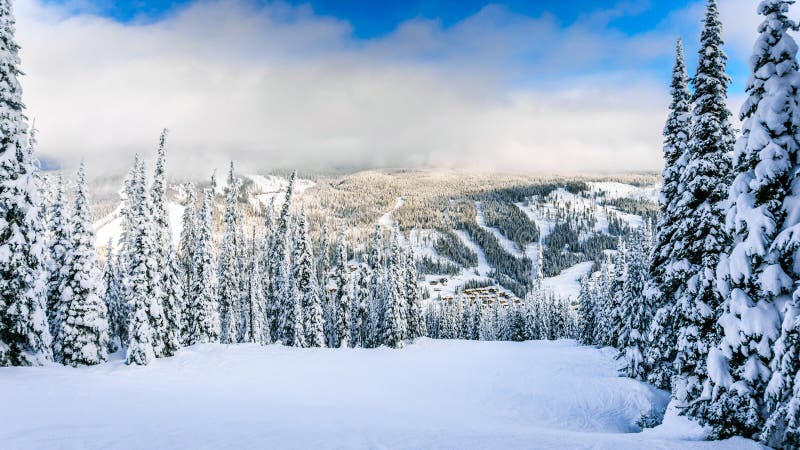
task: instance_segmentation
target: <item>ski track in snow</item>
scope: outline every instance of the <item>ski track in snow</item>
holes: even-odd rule
[[[0,368],[0,424],[0,440],[4,449],[89,448],[118,449],[207,448],[323,448],[640,449],[754,449],[763,447],[741,438],[717,442],[698,441],[703,431],[683,417],[670,415],[663,426],[637,434],[636,419],[653,408],[664,408],[670,395],[637,381],[618,376],[614,350],[578,346],[574,341],[488,342],[422,339],[404,349],[301,349],[279,346],[204,344],[180,350],[175,357],[157,360],[147,367],[125,366],[121,351],[104,365],[79,369],[61,366]]]
[[[485,218],[480,201],[475,201],[476,211],[476,219],[477,225],[489,232],[496,238],[504,250],[510,254],[518,258],[521,258],[525,256],[514,242],[504,236],[499,229],[492,227],[486,226]]]

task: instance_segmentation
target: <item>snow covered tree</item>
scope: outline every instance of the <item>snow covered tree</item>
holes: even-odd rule
[[[797,25],[787,17],[790,1],[766,0],[759,3],[758,12],[764,17],[751,61],[752,74],[746,86],[748,96],[740,112],[743,128],[733,153],[735,179],[730,189],[730,204],[726,224],[734,240],[721,259],[718,273],[719,287],[725,299],[719,323],[724,331],[718,347],[707,356],[711,388],[705,389],[692,414],[712,427],[712,436],[720,438],[735,435],[749,436],[759,432],[768,416],[769,424],[762,437],[768,444],[790,448],[798,448],[795,393],[798,364],[797,331],[798,294],[796,287],[800,278],[797,261],[800,244],[800,185],[798,157],[800,122],[798,107],[800,80],[798,76],[797,46],[789,32],[797,30]],[[781,327],[781,314],[786,317]]]
[[[336,288],[333,305],[334,303],[336,310],[336,321],[334,346],[343,348],[351,346],[351,313],[350,309],[351,305],[351,296],[349,285],[347,262],[347,255],[343,233],[339,238],[335,252],[335,264],[333,278]]]
[[[305,211],[301,211],[297,225],[296,241],[294,247],[294,277],[297,293],[300,297],[300,302],[303,313],[305,342],[307,347],[325,347],[326,341],[324,331],[324,321],[322,305],[319,295],[319,289],[316,282],[316,274],[311,244],[309,237]]]
[[[626,275],[622,290],[622,299],[620,306],[622,325],[619,329],[618,347],[620,351],[617,359],[624,359],[625,363],[622,373],[631,378],[643,380],[645,376],[644,351],[649,325],[653,316],[653,307],[647,296],[643,295],[644,284],[647,280],[646,256],[650,247],[649,243],[650,239],[645,230],[640,229],[635,232],[633,241],[626,255]]]
[[[291,237],[290,217],[291,203],[296,175],[294,171],[289,180],[283,203],[273,235],[269,260],[270,274],[269,279],[270,285],[270,314],[274,322],[272,333],[274,339],[279,339],[287,344],[287,336],[291,335],[296,324],[292,321],[287,320],[286,315],[291,314],[294,309],[294,301],[291,283],[290,253]]]
[[[416,256],[414,253],[413,248],[409,247],[406,254],[404,271],[405,281],[405,299],[407,304],[408,338],[413,339],[419,337],[424,336],[425,332],[424,328],[425,324],[422,316],[421,297],[417,280],[418,277]]]
[[[88,197],[84,164],[81,164],[77,179],[77,189],[73,214],[71,220],[71,237],[64,261],[61,301],[65,307],[65,314],[59,325],[54,348],[60,362],[73,367],[103,363],[107,358],[108,320],[107,308],[102,298],[102,280],[94,247],[94,236]]]
[[[216,264],[214,252],[213,233],[213,209],[214,195],[212,191],[207,189],[204,193],[202,204],[198,215],[197,226],[195,233],[194,267],[195,271],[193,278],[195,281],[192,287],[190,298],[190,326],[189,333],[186,339],[188,345],[199,343],[219,342],[220,330],[220,321],[216,295]]]
[[[40,365],[52,359],[51,340],[45,307],[47,277],[45,255],[45,235],[40,209],[35,173],[36,169],[26,137],[27,131],[21,94],[21,88],[17,79],[20,74],[19,48],[14,38],[15,23],[10,0],[0,0],[0,362],[0,366],[17,366]]]
[[[368,302],[371,309],[371,316],[370,321],[372,328],[368,331],[370,347],[379,345],[383,338],[383,329],[385,304],[387,288],[385,284],[386,280],[386,272],[384,268],[384,264],[382,252],[383,246],[383,233],[380,225],[376,225],[374,233],[368,250],[367,261],[367,265],[369,269],[369,278],[368,282],[369,298]]]
[[[126,345],[128,340],[127,336],[128,308],[125,302],[125,297],[122,274],[117,260],[117,256],[113,253],[113,241],[109,239],[106,252],[106,260],[102,275],[104,299],[108,315],[109,331],[108,349],[110,353],[115,352]]]
[[[250,342],[265,345],[271,343],[270,331],[268,321],[266,300],[264,295],[262,270],[261,265],[262,257],[257,241],[255,226],[252,233],[248,289],[249,324],[248,331],[246,338]]]
[[[184,210],[182,218],[182,228],[179,240],[178,253],[178,258],[183,276],[183,286],[184,298],[183,307],[181,313],[181,329],[182,343],[186,344],[186,338],[190,329],[190,298],[193,287],[193,279],[196,269],[194,266],[195,258],[194,251],[196,247],[195,237],[195,233],[197,229],[196,196],[196,189],[192,183],[188,183],[183,186],[184,190]]]
[[[407,334],[407,323],[406,312],[407,308],[404,299],[403,257],[401,251],[396,231],[392,236],[391,253],[386,282],[388,293],[385,303],[383,333],[383,344],[393,348],[402,348]],[[451,320],[448,327],[448,334],[455,335],[455,320],[449,316]]]
[[[673,237],[676,225],[680,223],[678,203],[683,190],[680,183],[680,175],[686,163],[687,153],[691,129],[691,93],[688,86],[688,76],[684,59],[682,42],[679,38],[676,48],[676,58],[671,80],[671,100],[668,117],[663,132],[664,139],[663,152],[665,164],[662,174],[663,182],[659,198],[659,216],[655,241],[649,263],[649,279],[643,293],[660,309],[654,316],[654,320],[648,332],[648,342],[645,360],[648,373],[648,380],[662,389],[669,389],[674,370],[676,330],[673,325],[672,315],[677,278],[669,276],[673,268],[668,269],[673,251]]]
[[[238,180],[234,179],[233,163],[231,162],[226,195],[226,205],[224,217],[225,229],[220,251],[219,260],[218,286],[219,290],[218,298],[221,328],[220,339],[222,343],[235,343],[239,341],[241,315],[240,304],[242,295],[240,291],[242,274],[240,262],[240,250],[242,245],[239,241],[241,234],[238,207],[238,199],[239,193]]]
[[[182,329],[182,316],[183,305],[185,301],[182,269],[173,245],[172,231],[166,204],[166,141],[167,131],[165,128],[160,136],[157,159],[153,183],[151,187],[150,196],[151,214],[153,230],[155,234],[155,257],[160,278],[154,281],[157,285],[156,292],[160,295],[159,299],[163,313],[163,319],[161,327],[157,329],[160,350],[155,355],[159,357],[174,355],[181,345]]]
[[[63,176],[59,173],[57,177],[55,197],[48,209],[48,225],[49,229],[47,265],[48,271],[47,294],[47,315],[51,336],[55,337],[58,331],[59,325],[65,313],[65,308],[61,301],[61,293],[63,281],[62,269],[65,265],[65,257],[70,244],[71,232],[67,206],[65,200],[65,190]]]
[[[694,86],[691,135],[686,154],[686,162],[679,181],[682,191],[677,207],[678,221],[672,239],[673,244],[672,261],[668,268],[675,269],[667,277],[674,277],[679,287],[675,295],[675,316],[678,341],[675,364],[676,374],[673,394],[680,405],[689,405],[699,398],[707,386],[706,358],[710,349],[717,344],[719,337],[717,325],[721,296],[715,285],[715,273],[720,254],[728,244],[729,238],[724,226],[727,192],[731,179],[731,164],[729,156],[734,142],[726,101],[729,78],[725,71],[727,57],[722,49],[722,28],[715,0],[708,0],[696,74],[693,79]],[[699,414],[693,407],[685,411],[691,415]]]
[[[135,176],[131,189],[131,228],[126,255],[128,259],[127,272],[125,278],[125,292],[129,310],[129,342],[126,360],[128,364],[146,365],[163,352],[163,341],[158,333],[164,328],[164,321],[159,282],[162,276],[159,262],[156,261],[158,244],[151,216],[152,209],[146,187],[145,165],[137,156],[135,164]]]
[[[579,341],[585,345],[592,345],[596,344],[596,328],[597,314],[595,300],[591,295],[594,293],[591,285],[591,280],[589,275],[584,275],[580,283],[580,289],[578,297],[579,310],[578,314],[579,320]]]

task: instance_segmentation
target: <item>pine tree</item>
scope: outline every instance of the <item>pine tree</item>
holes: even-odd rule
[[[597,314],[595,302],[592,290],[590,275],[584,275],[581,280],[580,285],[580,289],[578,297],[579,311],[578,313],[579,317],[579,341],[585,345],[592,345],[596,344],[596,328]]]
[[[231,162],[226,197],[226,205],[224,218],[225,230],[220,251],[219,261],[218,284],[219,292],[218,296],[221,330],[220,339],[222,343],[238,343],[241,324],[241,318],[240,303],[242,295],[240,291],[241,283],[240,277],[241,273],[239,249],[242,247],[239,238],[241,234],[237,201],[239,194],[238,182],[234,177],[233,164]]]
[[[407,305],[407,313],[409,338],[412,339],[419,337],[424,336],[425,332],[424,328],[425,324],[422,316],[421,297],[417,280],[419,275],[417,271],[417,263],[413,248],[409,247],[405,259],[405,297]]]
[[[66,252],[61,297],[66,313],[60,322],[54,347],[60,362],[72,366],[96,365],[103,362],[107,359],[108,331],[108,317],[106,305],[101,297],[102,290],[101,275],[93,245],[94,235],[91,219],[84,166],[81,164],[78,174],[74,211],[71,221],[71,234],[70,245]]]
[[[295,325],[294,321],[287,320],[287,314],[291,314],[294,309],[294,301],[291,283],[290,256],[291,233],[290,220],[291,203],[296,175],[293,171],[289,181],[274,233],[272,246],[270,250],[270,308],[270,313],[274,321],[273,326],[273,338],[281,340],[288,345],[287,336],[290,336]]]
[[[370,322],[373,327],[369,332],[371,344],[370,346],[378,346],[383,339],[383,330],[386,294],[387,290],[385,283],[386,277],[382,252],[382,244],[383,234],[380,225],[376,225],[367,257],[367,265],[369,269],[369,278],[368,283],[369,297],[368,301],[371,309],[371,315]]]
[[[787,448],[798,448],[795,393],[798,364],[797,285],[800,275],[795,261],[800,242],[798,155],[800,140],[798,101],[800,86],[798,74],[797,46],[789,32],[797,30],[797,25],[786,16],[791,1],[765,0],[757,8],[764,17],[751,61],[752,74],[746,86],[748,96],[740,112],[743,128],[733,153],[735,178],[730,190],[730,208],[727,214],[727,229],[734,241],[722,256],[719,269],[720,289],[725,299],[719,323],[724,331],[720,344],[707,357],[712,388],[705,391],[693,413],[704,423],[711,425],[714,438],[741,435],[749,436],[762,430],[764,419],[771,415],[762,439],[771,445]],[[785,317],[781,328],[781,313]]]
[[[319,295],[319,290],[316,279],[317,274],[314,265],[314,259],[311,244],[309,237],[305,211],[301,211],[297,225],[296,241],[294,247],[294,276],[302,310],[304,322],[304,340],[307,347],[325,347],[324,321],[322,305]]]
[[[255,226],[252,232],[250,261],[248,291],[249,325],[247,339],[250,342],[265,345],[271,343],[271,339],[267,313],[267,306],[263,288],[263,281],[261,264],[262,256],[257,244],[258,240],[256,234]]]
[[[166,140],[167,130],[163,129],[160,137],[154,178],[150,193],[151,199],[151,213],[153,229],[155,233],[156,269],[160,276],[155,282],[157,286],[156,291],[161,295],[159,299],[163,313],[163,320],[160,327],[156,329],[160,343],[160,350],[155,355],[159,357],[174,355],[181,345],[182,312],[184,301],[183,277],[177,254],[173,246],[172,232],[166,205]]]
[[[212,191],[207,189],[204,193],[203,201],[198,215],[197,228],[195,232],[196,242],[194,253],[195,261],[193,265],[195,269],[194,280],[190,300],[190,330],[186,339],[188,344],[219,342],[220,330],[220,320],[216,295],[216,265],[213,240],[213,209],[214,195]]]
[[[20,74],[19,48],[14,39],[15,23],[10,0],[0,0],[0,96],[0,366],[19,366],[40,365],[52,359],[51,336],[48,328],[46,311],[47,277],[45,255],[45,235],[40,212],[34,164],[31,149],[26,141],[26,126],[20,86],[17,78]]]
[[[113,252],[113,246],[110,238],[107,247],[106,260],[102,276],[104,298],[108,314],[109,330],[108,351],[112,353],[127,345],[128,337],[127,325],[128,317],[128,308],[125,302],[125,296],[122,275],[116,256]]]
[[[190,319],[191,315],[190,306],[190,298],[194,283],[193,279],[196,269],[194,266],[195,260],[195,256],[194,252],[196,247],[195,237],[195,232],[197,228],[196,209],[196,191],[193,184],[187,183],[184,187],[184,210],[182,218],[182,228],[179,242],[178,253],[178,257],[183,277],[183,286],[184,298],[183,307],[181,313],[181,329],[182,343],[186,345],[186,338],[190,331],[191,327]]]
[[[47,316],[50,327],[51,336],[55,337],[65,313],[65,308],[61,301],[61,295],[63,280],[62,270],[65,265],[65,257],[70,244],[71,232],[67,206],[65,200],[65,191],[63,176],[59,173],[57,179],[56,194],[49,208],[49,216],[48,223],[49,227],[48,254],[47,262],[48,270],[47,295]]]
[[[731,164],[729,156],[734,140],[726,100],[729,78],[725,71],[727,57],[722,49],[721,25],[715,0],[708,0],[697,70],[693,79],[694,91],[693,95],[692,128],[685,165],[680,178],[681,198],[678,204],[678,223],[672,239],[674,246],[672,266],[677,268],[675,275],[680,283],[676,296],[676,310],[675,314],[678,342],[675,362],[676,378],[674,395],[680,406],[696,402],[707,387],[706,359],[710,348],[717,344],[719,337],[717,325],[721,297],[715,285],[715,272],[721,251],[728,245],[729,237],[724,229],[724,219],[727,195],[726,190],[731,180]],[[685,411],[694,416],[703,415],[693,406]]]
[[[403,260],[398,239],[397,233],[393,233],[392,238],[391,253],[386,282],[388,293],[385,304],[383,332],[383,344],[393,348],[403,348],[407,330],[406,306],[403,300]],[[450,314],[447,329],[448,336],[453,336],[455,332],[455,322]]]
[[[677,278],[668,276],[675,268],[668,268],[673,250],[673,235],[680,218],[678,204],[682,190],[680,182],[680,175],[686,163],[688,146],[691,129],[691,93],[688,86],[688,76],[684,59],[682,42],[679,38],[676,48],[676,58],[672,76],[669,115],[665,125],[663,134],[664,138],[663,152],[665,164],[662,174],[663,182],[659,199],[659,217],[655,242],[649,261],[649,280],[644,292],[659,309],[654,316],[654,320],[648,332],[648,345],[645,358],[648,374],[648,381],[663,389],[669,389],[674,370],[676,330],[673,325],[672,315]]]
[[[163,342],[158,332],[163,329],[164,321],[159,282],[162,274],[159,270],[159,264],[156,260],[158,243],[155,239],[156,235],[151,216],[152,209],[146,188],[145,165],[137,156],[135,164],[135,176],[131,189],[131,231],[126,254],[129,259],[125,281],[125,292],[129,310],[129,344],[126,357],[127,364],[146,365],[163,352]]]
[[[336,257],[333,278],[336,288],[333,305],[334,303],[336,310],[336,321],[334,346],[343,348],[351,346],[351,310],[350,312],[351,296],[349,286],[346,249],[343,235],[341,235],[337,244],[335,252]]]
[[[632,244],[626,255],[626,275],[623,287],[622,301],[620,305],[622,324],[620,328],[618,343],[620,352],[617,358],[625,360],[625,365],[621,372],[631,378],[643,380],[645,376],[644,353],[647,334],[654,311],[648,297],[643,295],[644,285],[647,279],[646,257],[650,239],[646,234],[645,230],[640,229],[635,232]]]

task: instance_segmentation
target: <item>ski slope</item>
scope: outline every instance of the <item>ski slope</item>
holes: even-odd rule
[[[671,417],[669,425],[639,433],[635,422],[641,414],[666,405],[668,394],[617,374],[613,350],[582,347],[572,341],[492,342],[422,340],[403,349],[302,349],[273,346],[206,344],[181,350],[176,357],[158,360],[146,367],[125,366],[119,353],[106,365],[77,369],[61,366],[0,368],[0,441],[3,449],[88,448],[108,449],[217,448],[255,449],[268,448],[425,448],[538,449],[550,448],[589,449],[753,449],[761,447],[741,438],[722,442],[701,442],[702,430],[680,417]]]

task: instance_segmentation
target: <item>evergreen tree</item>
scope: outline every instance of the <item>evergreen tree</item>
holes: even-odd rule
[[[17,78],[20,74],[19,48],[14,38],[15,23],[10,0],[0,0],[0,41],[2,49],[0,55],[0,366],[17,366],[40,365],[52,359],[51,336],[48,329],[46,307],[47,283],[47,270],[45,258],[45,234],[40,211],[34,164],[31,150],[26,141],[26,126],[20,86]]]
[[[730,190],[730,208],[727,214],[727,231],[733,236],[733,242],[721,259],[718,277],[725,300],[719,323],[724,331],[719,347],[708,355],[708,367],[712,388],[706,390],[692,413],[711,426],[714,438],[741,435],[749,436],[762,430],[765,418],[769,419],[762,437],[766,443],[785,448],[798,448],[796,384],[798,364],[797,285],[800,275],[796,262],[800,233],[798,159],[800,115],[798,109],[800,82],[798,75],[797,46],[789,32],[797,30],[797,25],[786,16],[791,1],[765,0],[757,8],[764,17],[751,61],[752,74],[746,86],[748,96],[740,112],[743,128],[733,154],[735,178]]]
[[[240,303],[242,295],[240,291],[241,283],[240,250],[241,244],[238,239],[241,236],[238,207],[237,203],[239,194],[238,181],[234,178],[233,165],[231,162],[226,197],[226,205],[224,217],[225,229],[220,251],[219,261],[218,284],[219,291],[218,298],[221,328],[220,339],[222,343],[235,343],[239,341],[239,337],[241,325],[241,318]]]
[[[179,241],[178,256],[183,276],[183,287],[184,297],[183,308],[181,312],[181,329],[182,343],[187,343],[186,338],[190,331],[191,327],[190,319],[191,315],[190,306],[191,305],[190,298],[194,283],[193,279],[196,269],[194,266],[195,258],[194,251],[197,246],[195,232],[197,230],[196,195],[194,184],[188,183],[184,187],[184,210],[182,218],[182,228]]]
[[[167,130],[163,129],[160,137],[154,178],[150,193],[151,199],[151,213],[153,229],[155,233],[155,244],[157,271],[161,277],[155,281],[157,286],[155,290],[160,296],[159,300],[163,313],[163,320],[157,329],[160,351],[155,355],[159,357],[174,355],[181,345],[182,312],[184,300],[183,277],[177,254],[174,248],[171,228],[166,203],[166,149],[165,149]]]
[[[113,252],[113,246],[110,238],[107,246],[106,261],[102,276],[104,298],[108,314],[109,330],[108,351],[112,353],[127,345],[128,337],[127,325],[128,317],[128,308],[125,302],[125,294],[123,284],[123,279],[117,259]]]
[[[722,298],[715,286],[715,273],[720,254],[730,240],[724,229],[724,217],[726,205],[726,190],[731,180],[731,164],[729,156],[734,140],[726,102],[729,78],[725,71],[727,57],[722,49],[721,25],[715,0],[708,0],[697,70],[693,80],[694,87],[691,135],[687,150],[686,162],[680,178],[681,198],[677,205],[679,221],[673,235],[673,263],[669,266],[675,268],[675,273],[667,276],[676,276],[680,286],[675,296],[676,306],[675,318],[678,340],[675,364],[676,373],[675,396],[679,403],[685,405],[695,402],[707,386],[706,358],[711,347],[717,344],[719,335],[716,323]],[[690,408],[687,412],[695,416],[701,413]]]
[[[57,179],[56,194],[50,207],[48,222],[49,229],[47,265],[48,271],[47,294],[47,315],[51,336],[55,338],[66,311],[61,299],[62,286],[64,277],[62,270],[65,266],[65,257],[70,244],[70,239],[72,234],[68,217],[68,210],[65,200],[65,190],[63,176],[59,173]]]
[[[135,175],[131,190],[131,234],[127,243],[129,247],[126,254],[129,259],[125,281],[125,292],[129,310],[129,343],[126,358],[128,364],[148,365],[156,355],[163,354],[163,342],[158,333],[165,326],[159,286],[162,274],[159,270],[160,263],[156,261],[158,244],[150,215],[152,210],[146,188],[145,167],[137,155],[135,166]]]
[[[303,325],[305,345],[309,347],[325,347],[326,343],[324,332],[324,321],[322,305],[319,295],[319,289],[317,285],[317,275],[314,265],[314,260],[305,213],[301,211],[297,225],[296,241],[294,247],[294,277],[300,301],[304,321]]]
[[[668,276],[675,268],[668,268],[673,250],[673,237],[676,225],[680,223],[678,203],[683,190],[680,183],[680,175],[686,163],[688,146],[691,129],[691,93],[688,86],[688,76],[684,59],[682,42],[679,38],[676,48],[676,59],[672,76],[669,114],[663,132],[664,139],[663,152],[665,164],[662,174],[663,182],[659,199],[659,217],[655,242],[650,258],[649,267],[649,281],[644,291],[648,298],[661,309],[656,312],[648,334],[648,344],[645,361],[648,372],[648,381],[663,389],[668,389],[674,372],[676,330],[673,325],[674,294],[677,288],[675,277]]]
[[[213,240],[213,192],[207,189],[204,194],[202,205],[198,215],[197,228],[195,232],[196,242],[194,253],[195,261],[193,265],[195,269],[194,280],[190,300],[190,329],[186,340],[188,344],[219,342],[220,331],[221,327],[216,296],[216,265]]]
[[[589,275],[584,275],[580,283],[580,289],[578,297],[579,309],[579,341],[585,345],[594,345],[596,342],[596,327],[597,315],[595,301],[591,294],[593,294]]]
[[[294,321],[287,320],[287,314],[291,314],[294,309],[294,301],[291,283],[290,254],[291,235],[290,218],[291,203],[296,176],[296,172],[292,172],[273,236],[272,246],[270,250],[270,306],[270,314],[273,319],[273,338],[281,340],[288,345],[287,336],[292,336],[295,325]]]
[[[54,347],[55,353],[59,355],[59,361],[71,366],[95,365],[103,362],[107,359],[108,331],[108,317],[106,305],[101,297],[102,290],[101,275],[93,245],[94,235],[89,207],[85,170],[83,163],[78,173],[77,188],[71,226],[71,235],[70,244],[65,256],[64,277],[61,290],[61,301],[65,306],[65,314],[59,325]]]
[[[407,335],[407,329],[406,306],[403,300],[403,260],[398,239],[397,233],[393,233],[392,238],[391,253],[387,275],[388,296],[385,303],[383,334],[383,344],[393,348],[403,348],[404,340]],[[455,335],[455,324],[452,315],[452,311],[448,311],[447,337]]]
[[[380,225],[376,225],[374,233],[369,248],[367,258],[367,265],[369,268],[369,278],[368,283],[369,297],[368,301],[371,309],[372,316],[370,320],[372,328],[369,332],[372,346],[378,346],[383,339],[383,331],[385,304],[387,290],[386,285],[386,274],[382,252],[383,246],[383,234]]]
[[[351,312],[350,310],[351,298],[349,286],[347,262],[347,256],[343,233],[339,239],[335,252],[336,261],[333,275],[336,288],[334,300],[334,304],[336,309],[336,322],[334,346],[343,348],[351,346]]]
[[[413,248],[409,247],[406,254],[405,263],[405,297],[407,305],[407,313],[409,338],[412,339],[419,337],[424,336],[425,332],[424,328],[425,324],[422,315],[421,296],[417,279],[419,275],[417,271],[417,263]]]
[[[249,342],[265,345],[271,343],[270,331],[267,314],[267,306],[263,288],[263,281],[261,265],[262,256],[258,250],[256,232],[254,227],[252,233],[250,267],[249,273],[250,275],[248,286],[249,320],[249,325],[247,338]]]
[[[626,255],[626,275],[623,287],[622,301],[620,305],[622,324],[620,328],[618,343],[620,351],[618,358],[624,359],[625,363],[622,373],[631,378],[643,380],[645,376],[644,349],[649,325],[653,316],[653,307],[647,296],[643,295],[643,291],[647,278],[646,257],[650,239],[645,230],[640,229],[635,232],[632,244]]]

